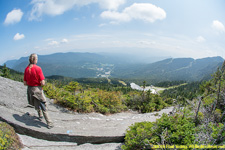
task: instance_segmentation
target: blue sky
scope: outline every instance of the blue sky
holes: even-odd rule
[[[156,57],[160,56],[167,57],[186,57],[199,58],[217,56],[225,57],[225,0],[9,0],[0,0],[0,19],[1,23],[0,28],[0,65],[8,60],[20,58],[35,53],[42,55],[60,52],[102,52],[141,55],[152,57]]]

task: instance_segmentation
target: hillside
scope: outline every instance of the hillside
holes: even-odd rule
[[[207,58],[200,59],[184,58],[177,58],[175,59],[171,58],[160,61],[153,63],[140,66],[136,65],[136,66],[132,65],[129,69],[124,67],[118,66],[118,67],[114,69],[114,71],[112,75],[113,76],[120,78],[136,78],[152,80],[159,81],[170,81],[177,80],[194,81],[198,81],[210,78],[212,73],[216,71],[216,68],[222,66],[224,59],[220,57],[209,57]]]
[[[38,65],[41,66],[44,72],[45,76],[49,76],[56,75],[77,78],[87,78],[106,77],[128,79],[133,79],[148,80],[154,82],[165,81],[178,80],[193,81],[197,81],[205,79],[209,79],[211,74],[216,71],[216,68],[222,65],[224,59],[220,57],[211,57],[199,59],[187,58],[172,58],[166,59],[152,63],[144,63],[136,62],[124,57],[105,55],[101,54],[89,53],[71,53],[57,53],[49,55],[39,55],[39,60]],[[28,65],[28,57],[23,57],[18,60],[12,60],[6,62],[7,67],[11,68],[18,71],[23,72],[25,67]]]
[[[41,66],[46,76],[57,75],[79,78],[80,77],[94,77],[98,74],[97,73],[96,71],[98,67],[101,67],[101,63],[105,63],[107,59],[106,57],[97,54],[87,53],[55,53],[57,54],[47,55],[39,55],[39,60],[38,65]],[[6,62],[6,65],[11,68],[18,71],[23,72],[25,67],[28,65],[28,57],[23,57],[16,61],[14,61],[14,60]]]

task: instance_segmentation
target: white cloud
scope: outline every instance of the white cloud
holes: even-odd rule
[[[111,10],[117,10],[117,9],[120,5],[124,4],[126,0],[32,0],[31,4],[33,5],[30,15],[29,20],[40,20],[42,16],[44,14],[52,16],[60,15],[76,6],[80,7],[94,3],[98,3],[99,4],[101,8]]]
[[[221,33],[224,32],[225,32],[225,28],[223,24],[219,21],[218,20],[214,20],[212,24],[212,28],[216,31]]]
[[[157,20],[162,20],[166,18],[166,12],[161,8],[149,3],[135,3],[129,7],[127,7],[124,11],[124,13],[128,14],[131,18],[136,19],[142,20],[150,22],[153,22]]]
[[[68,43],[68,39],[62,39],[61,43]]]
[[[16,40],[20,40],[25,38],[24,34],[17,33],[14,37],[13,39]]]
[[[124,4],[126,1],[127,0],[98,0],[98,2],[102,8],[110,10],[117,10],[119,6]]]
[[[113,11],[104,11],[101,15],[102,18],[106,19],[115,20],[119,22],[127,22],[131,20],[131,17],[129,15],[125,13],[121,13]]]
[[[47,44],[50,46],[60,46],[60,44],[67,43],[69,42],[69,40],[65,38],[60,41],[52,40],[54,39],[49,38],[49,39],[44,40],[49,43]]]
[[[52,16],[60,15],[64,13],[65,11],[69,10],[73,7],[74,3],[74,1],[68,0],[67,1],[61,0],[34,0],[30,3],[33,4],[33,9],[32,7],[31,13],[29,19],[30,20],[36,20],[40,19],[43,14],[46,14]]]
[[[196,41],[202,43],[200,42],[205,42],[205,38],[201,36],[198,36],[196,39]]]
[[[7,24],[12,24],[20,22],[21,19],[23,15],[23,12],[19,9],[15,9],[13,10],[7,14],[6,18],[4,22],[4,24],[9,25]]]
[[[101,15],[101,17],[105,19],[110,19],[119,22],[127,22],[132,20],[133,19],[141,20],[153,23],[154,22],[157,20],[162,20],[166,18],[166,12],[161,8],[149,3],[135,3],[129,7],[125,8],[121,13],[114,11],[104,11]]]
[[[161,8],[149,3],[135,3],[129,7],[125,8],[122,12],[118,12],[117,9],[127,1],[125,0],[81,0],[83,1],[74,0],[32,0],[31,4],[33,5],[30,15],[29,20],[40,20],[43,15],[48,15],[53,16],[60,15],[76,6],[80,7],[94,3],[95,3],[99,4],[101,8],[106,9],[106,11],[102,12],[101,17],[105,19],[110,19],[117,22],[127,22],[133,20],[131,19],[143,20],[149,22],[154,22],[157,20],[162,20],[166,18],[166,12]]]
[[[53,45],[57,45],[60,44],[56,41],[52,41],[49,43],[47,44],[53,46]]]

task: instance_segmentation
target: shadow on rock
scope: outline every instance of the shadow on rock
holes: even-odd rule
[[[22,122],[28,126],[33,126],[39,128],[43,127],[47,127],[48,126],[44,123],[40,121],[39,122],[39,118],[35,116],[31,116],[29,113],[26,113],[21,116],[17,114],[13,114],[13,117],[18,121]]]

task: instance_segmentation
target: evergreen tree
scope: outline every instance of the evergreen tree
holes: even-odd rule
[[[225,72],[225,61],[224,61],[221,69],[224,74]]]
[[[1,76],[6,78],[10,78],[10,71],[6,66],[6,65],[5,63],[2,69],[2,73]]]
[[[77,82],[71,81],[69,84],[64,87],[67,91],[73,92],[75,96],[75,93],[79,86],[79,83]]]

